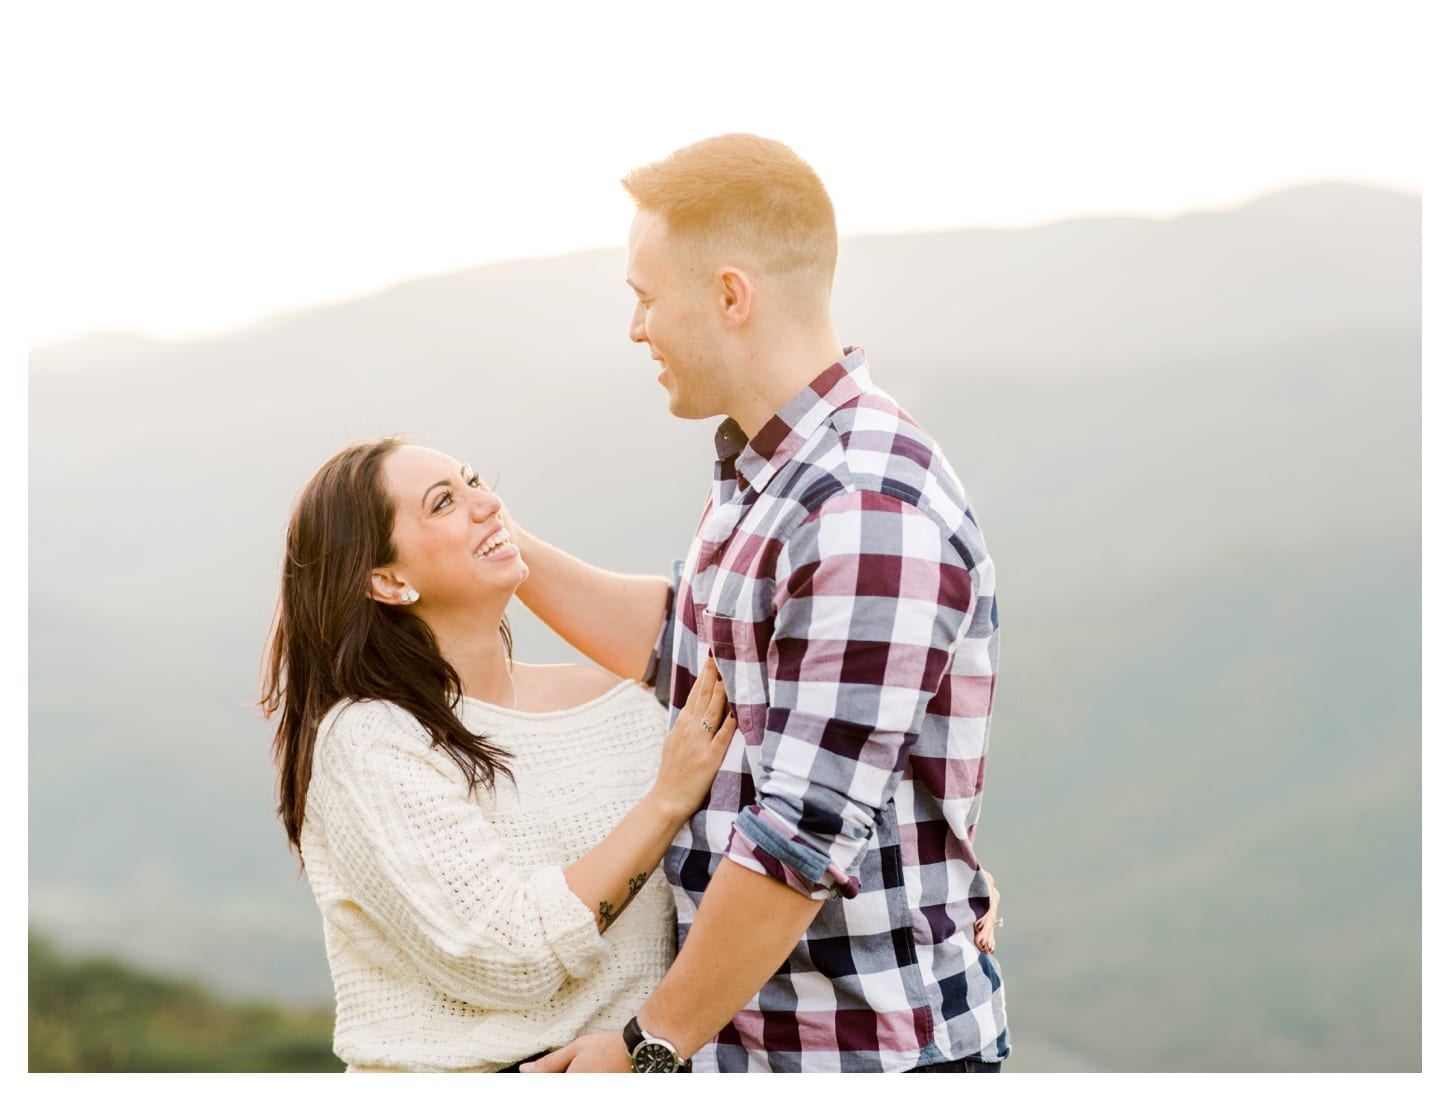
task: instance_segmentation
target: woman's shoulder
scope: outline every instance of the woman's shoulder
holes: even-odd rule
[[[421,737],[425,745],[429,740],[426,731],[411,713],[396,703],[381,699],[345,699],[338,702],[325,713],[318,726],[317,743],[319,750],[325,745],[353,748],[377,744],[380,740],[415,742]]]

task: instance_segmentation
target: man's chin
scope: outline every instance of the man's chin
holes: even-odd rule
[[[720,415],[716,410],[703,406],[697,403],[692,404],[684,400],[671,390],[668,397],[668,410],[677,419],[696,420],[708,419]]]

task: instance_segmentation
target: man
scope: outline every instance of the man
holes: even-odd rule
[[[626,677],[660,680],[676,713],[708,655],[715,656],[739,729],[706,803],[676,839],[663,865],[677,897],[681,948],[673,967],[624,1033],[586,1036],[534,1064],[540,1070],[673,1070],[691,1056],[695,1070],[996,1070],[1009,1051],[1002,983],[994,960],[973,945],[973,923],[987,908],[989,885],[972,850],[998,659],[993,568],[959,481],[932,439],[871,382],[862,349],[841,349],[829,312],[837,243],[833,206],[815,173],[782,144],[739,133],[699,142],[630,174],[623,182],[639,207],[628,238],[627,281],[638,297],[629,337],[648,347],[676,417],[727,417],[719,427],[714,487],[676,588],[662,578],[625,577],[594,569],[512,527],[533,573],[519,593],[542,619],[587,655]]]

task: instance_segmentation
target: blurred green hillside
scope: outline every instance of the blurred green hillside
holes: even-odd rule
[[[32,933],[29,940],[29,1071],[36,1072],[307,1072],[343,1070],[341,1062],[332,1054],[332,1010],[292,1010],[264,1004],[222,1002],[193,982],[164,978],[104,957],[77,958],[59,954],[47,940]]]

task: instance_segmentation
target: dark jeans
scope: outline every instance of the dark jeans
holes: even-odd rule
[[[931,1073],[1000,1072],[1001,1063],[990,1063],[964,1058],[962,1059],[913,1068],[907,1073]],[[530,1062],[540,1058],[549,1052],[543,1052],[504,1068],[500,1072],[517,1072],[521,1062]],[[690,1063],[685,1063],[680,1072],[688,1073],[691,1069]]]
[[[514,1072],[518,1072],[522,1063],[527,1062],[531,1062],[541,1058],[550,1053],[546,1051],[537,1054],[512,1065],[502,1068],[499,1073]],[[688,1061],[679,1069],[678,1073],[691,1073],[691,1065]]]
[[[498,1073],[518,1072],[521,1065],[526,1062],[532,1062],[545,1056],[551,1052],[543,1051],[509,1066],[502,1068]]]
[[[962,1059],[912,1068],[908,1073],[990,1073],[1001,1072],[1001,1062],[987,1062],[964,1058]]]

